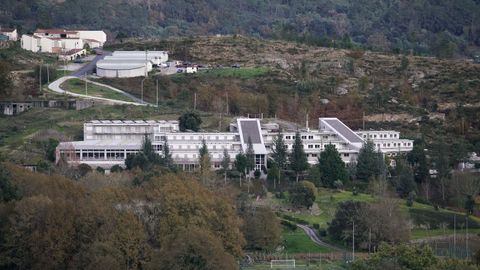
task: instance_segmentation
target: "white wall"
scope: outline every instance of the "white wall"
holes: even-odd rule
[[[38,52],[39,50],[39,48],[38,39],[28,35],[22,35],[21,40],[21,48],[29,51]]]
[[[84,47],[84,45],[83,40],[79,39],[63,39],[62,42],[62,49],[63,47],[66,51],[74,49],[83,49]]]
[[[80,39],[91,39],[96,40],[100,42],[100,47],[104,45],[104,44],[107,40],[107,37],[104,31],[78,31]]]

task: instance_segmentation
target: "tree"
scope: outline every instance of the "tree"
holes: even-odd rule
[[[315,202],[317,193],[316,188],[314,184],[308,181],[303,181],[293,184],[289,191],[289,198],[291,203],[296,207],[303,207],[310,208],[313,204]]]
[[[0,202],[8,202],[14,200],[19,199],[19,193],[17,188],[13,182],[10,174],[7,170],[4,164],[0,163]]]
[[[13,84],[12,82],[11,75],[11,67],[9,63],[4,61],[0,61],[0,96],[5,96],[9,94],[9,91]]]
[[[144,171],[145,171],[151,168],[151,166],[161,164],[162,160],[160,156],[156,153],[151,141],[149,137],[145,134],[141,149],[138,153],[127,155],[127,158],[125,160],[126,169],[130,170],[134,168],[139,168]]]
[[[166,168],[173,169],[174,167],[174,163],[168,142],[168,141],[165,136],[163,147],[163,152],[162,163]]]
[[[425,146],[423,142],[418,140],[414,142],[413,149],[407,155],[407,159],[410,164],[413,168],[416,183],[424,183],[429,175],[429,170],[426,157],[425,150]]]
[[[244,151],[241,151],[236,155],[235,160],[235,166],[236,170],[240,173],[240,175],[244,175],[246,174],[247,166],[247,162],[248,164],[247,158],[243,152]],[[240,177],[241,180],[241,176]],[[241,182],[240,183],[241,185]]]
[[[189,112],[182,114],[179,119],[179,127],[182,132],[186,131],[187,130],[191,130],[196,132],[199,131],[202,121],[200,117],[197,113],[193,112]]]
[[[255,153],[254,151],[252,142],[251,137],[248,137],[247,146],[246,156],[247,162],[247,172],[248,174],[255,169]]]
[[[383,160],[383,156],[380,152],[376,152],[375,147],[372,141],[368,140],[363,146],[360,150],[357,161],[356,178],[361,181],[367,182],[373,177],[385,177],[385,164]]]
[[[278,172],[278,181],[280,184],[282,171],[285,167],[287,162],[288,153],[287,152],[287,146],[283,138],[283,133],[279,132],[273,141],[272,152],[271,156],[273,161],[276,165]]]
[[[299,179],[299,175],[304,171],[308,169],[308,162],[307,157],[304,151],[303,144],[300,133],[296,132],[295,140],[292,151],[290,155],[289,162],[290,160],[290,166],[295,173],[296,173],[296,181],[297,183]]]
[[[222,168],[224,172],[224,180],[226,185],[227,179],[227,173],[230,168],[230,162],[231,164],[230,156],[228,152],[227,148],[225,148],[223,154],[222,164]]]
[[[347,201],[338,204],[336,213],[334,217],[330,223],[327,230],[329,234],[334,239],[348,243],[352,243],[353,224],[355,224],[355,231],[356,247],[360,241],[361,236],[361,232],[365,231],[366,226],[362,219],[363,212],[367,206],[365,202],[353,201]]]
[[[415,191],[415,187],[416,189],[414,178],[413,171],[406,161],[402,157],[396,158],[396,165],[393,171],[392,179],[395,186],[398,194],[403,198],[407,197],[410,192]]]
[[[161,249],[153,254],[152,259],[146,266],[147,270],[193,269],[200,270],[213,270],[238,269],[238,265],[234,256],[225,251],[221,241],[211,232],[202,228],[191,225],[180,230],[176,237],[170,237],[163,243]]]
[[[328,144],[330,145],[326,145],[324,151],[320,153],[317,166],[320,173],[321,182],[324,187],[333,188],[334,186],[334,182],[338,180],[344,182],[347,180],[348,176],[346,169],[345,164],[341,158],[339,153],[334,145]]]
[[[254,250],[271,251],[275,249],[281,241],[281,229],[278,218],[276,216],[269,207],[258,207],[254,208],[247,208],[241,215],[244,221],[244,225],[242,227],[242,231],[245,237],[247,243],[246,248],[250,250]]]
[[[206,143],[206,142],[203,138],[202,142],[202,146],[199,150],[199,155],[200,175],[203,183],[206,184],[207,179],[210,173],[211,167],[211,163],[210,157]]]

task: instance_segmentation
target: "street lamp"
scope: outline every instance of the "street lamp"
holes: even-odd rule
[[[141,102],[144,103],[143,98],[144,100],[144,82],[147,78],[146,76],[143,80],[142,78],[141,85]]]

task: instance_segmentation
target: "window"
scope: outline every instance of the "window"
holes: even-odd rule
[[[301,136],[301,139],[304,140],[308,137],[306,136]]]
[[[320,148],[320,145],[316,144],[315,147],[316,149]]]
[[[308,136],[309,141],[310,140],[313,140],[314,138],[314,136]]]
[[[374,138],[377,138],[377,135],[375,133]]]
[[[317,155],[319,154],[313,154],[310,156],[315,157],[319,156]]]
[[[349,153],[344,153],[343,156],[345,157],[349,157]]]
[[[291,139],[291,136],[286,136],[286,139],[289,140]]]
[[[313,149],[314,145],[308,145],[309,150],[310,149]]]

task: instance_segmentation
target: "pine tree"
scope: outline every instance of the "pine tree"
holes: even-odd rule
[[[410,164],[413,168],[415,178],[416,182],[421,183],[422,183],[426,181],[429,174],[429,171],[426,156],[424,149],[425,147],[423,142],[419,141],[415,141],[414,144],[412,151],[410,151],[407,155],[407,159]]]
[[[240,187],[241,185],[241,179],[242,175],[246,174],[247,166],[247,158],[243,152],[244,151],[239,151],[241,152],[237,154],[235,158],[235,166],[236,170],[240,173]]]
[[[206,184],[206,181],[209,175],[211,166],[210,157],[207,146],[205,140],[202,140],[202,146],[199,151],[199,155],[200,173],[201,179],[204,184]]]
[[[360,150],[357,161],[356,176],[357,179],[364,182],[368,182],[371,178],[376,177],[385,177],[385,170],[386,170],[383,158],[383,156],[380,152],[376,152],[374,145],[372,141],[367,141]]]
[[[345,164],[341,158],[339,153],[334,145],[329,144],[325,146],[325,149],[320,155],[317,166],[319,170],[321,176],[320,177],[322,183],[324,187],[334,188],[334,182],[338,180],[344,182],[347,180],[347,173],[346,169]]]
[[[169,141],[165,138],[164,142],[163,151],[163,160],[162,162],[164,166],[170,169],[172,169],[174,168],[174,164],[172,156],[170,150],[168,142]]]
[[[272,158],[278,169],[278,181],[280,184],[281,178],[281,171],[285,168],[287,161],[288,154],[287,151],[287,147],[285,143],[283,137],[283,133],[279,132],[276,137],[273,141],[272,154]]]
[[[254,170],[255,170],[255,153],[253,147],[252,141],[250,137],[248,137],[247,146],[246,156],[247,160],[247,172],[249,173]]]
[[[290,166],[292,169],[296,174],[296,181],[297,183],[299,179],[299,175],[304,171],[308,169],[308,161],[303,147],[303,143],[301,139],[301,135],[298,131],[296,134],[295,140],[292,151],[290,155]]]
[[[224,180],[226,185],[227,179],[227,171],[229,170],[231,159],[230,161],[230,156],[228,152],[227,148],[225,148],[223,154],[222,164],[222,168],[224,172]]]

